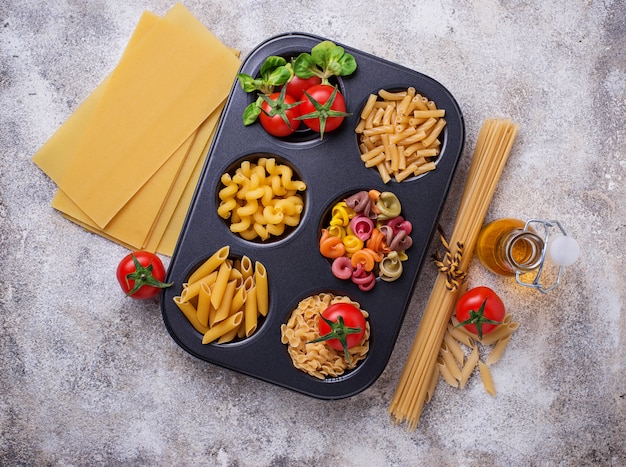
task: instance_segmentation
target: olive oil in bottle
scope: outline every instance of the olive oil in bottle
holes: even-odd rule
[[[544,242],[534,231],[525,229],[525,222],[517,219],[509,218],[504,218],[493,221],[482,228],[477,240],[476,255],[485,267],[496,274],[507,276],[533,271],[541,265]]]

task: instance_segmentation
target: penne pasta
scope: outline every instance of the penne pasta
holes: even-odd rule
[[[513,322],[508,323],[504,323],[500,325],[495,329],[488,334],[484,335],[481,341],[484,345],[491,345],[495,344],[499,340],[505,338],[509,336],[519,327],[519,323]]]
[[[228,257],[230,249],[229,245],[221,248],[210,257],[198,268],[192,274],[187,281],[188,284],[192,284],[201,278],[207,276],[217,269]]]
[[[181,300],[186,302],[190,302],[198,296],[203,285],[211,286],[215,281],[217,277],[217,272],[214,271],[210,274],[202,278],[197,280],[191,284],[184,285],[181,294]]]
[[[217,340],[234,329],[236,330],[239,325],[243,319],[243,312],[239,312],[231,316],[208,329],[204,334],[202,341],[203,344],[207,344]]]
[[[453,387],[458,387],[459,383],[450,370],[447,365],[443,358],[439,357],[437,360],[437,367],[441,375],[448,384]]]
[[[435,391],[438,381],[440,373],[439,372],[438,368],[436,367],[432,373],[432,374],[429,386],[427,391],[426,402],[430,402],[431,401]]]
[[[196,280],[191,284],[184,284],[180,296],[174,298],[175,303],[196,331],[203,335],[203,340],[220,344],[252,336],[258,328],[260,319],[269,313],[269,295],[267,277],[267,272],[261,262],[252,263],[249,257],[245,256],[237,259],[222,258],[219,267],[207,267],[208,259],[197,268],[204,272],[211,271],[207,276],[201,277],[194,272]],[[263,316],[258,306],[259,295],[263,304]],[[218,257],[217,253],[229,250],[222,248],[211,257]],[[240,317],[233,320],[233,316]],[[221,323],[230,323],[228,326]]]
[[[205,333],[208,329],[208,327],[203,325],[198,319],[197,314],[197,310],[192,304],[188,302],[182,301],[180,296],[173,298],[175,303],[196,330],[201,333]]]
[[[220,265],[218,270],[214,285],[212,290],[211,303],[213,307],[217,309],[222,301],[228,283],[230,279],[230,272],[232,267],[230,262],[226,261]]]
[[[269,310],[269,295],[267,273],[266,269],[263,264],[257,261],[255,264],[255,270],[254,275],[256,287],[256,294],[257,308],[261,316],[266,316]]]
[[[464,352],[457,340],[453,338],[451,334],[447,332],[444,338],[444,343],[449,351],[454,357],[457,363],[462,366],[464,363],[465,357]]]
[[[443,361],[453,377],[457,380],[462,380],[462,373],[461,368],[459,368],[456,362],[454,355],[450,351],[446,343],[444,342],[441,347],[440,352],[441,357]]]
[[[222,297],[220,301],[216,303],[212,299],[211,302],[215,309],[215,313],[212,317],[213,321],[209,323],[211,327],[216,323],[217,323],[226,319],[230,314],[231,306],[236,289],[236,281],[228,281],[222,293]]]
[[[450,324],[447,329],[447,333],[458,342],[468,347],[474,347],[474,341],[472,337],[468,333],[464,332],[459,328],[456,328],[454,324]]]
[[[489,365],[497,363],[503,354],[510,340],[510,335],[500,339],[496,342],[494,347],[487,359],[486,362]]]
[[[483,385],[486,391],[491,395],[495,397],[496,393],[495,387],[489,367],[484,363],[479,361],[478,364],[480,374]]]
[[[471,352],[466,361],[465,364],[461,370],[460,387],[463,388],[466,384],[475,368],[479,360],[478,348],[474,347]]]
[[[257,323],[258,309],[257,301],[256,286],[252,286],[247,293],[247,299],[245,303],[244,310],[244,334],[247,338],[254,333],[257,327]]]
[[[209,326],[209,316],[211,304],[211,290],[209,285],[205,283],[202,283],[198,296],[197,315],[198,320],[204,326]]]

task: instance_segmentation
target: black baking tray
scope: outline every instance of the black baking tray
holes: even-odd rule
[[[351,114],[336,131],[320,136],[302,132],[284,141],[268,135],[258,123],[244,128],[242,117],[244,109],[255,97],[244,92],[236,81],[233,85],[168,270],[166,281],[175,284],[162,292],[162,315],[167,329],[178,345],[197,358],[321,399],[338,399],[355,395],[370,386],[382,373],[392,352],[460,157],[464,145],[465,129],[461,110],[452,95],[437,81],[418,72],[335,42],[355,57],[358,66],[355,74],[337,80]],[[400,200],[404,217],[413,223],[412,244],[400,279],[390,283],[379,281],[371,291],[363,292],[352,282],[337,279],[332,275],[330,262],[319,253],[318,242],[321,228],[326,221],[330,207],[337,201],[357,191],[371,189],[394,192]],[[436,170],[408,181],[383,183],[377,171],[366,168],[361,160],[355,130],[360,112],[370,94],[382,89],[393,90],[405,89],[411,86],[445,110],[446,125],[442,139],[443,143]],[[270,310],[262,325],[251,338],[228,344],[201,344],[202,336],[192,327],[173,301],[191,272],[218,249],[228,244],[232,257],[247,255],[252,261],[259,261],[266,267],[269,282]],[[339,377],[319,380],[295,368],[280,335],[280,328],[301,299],[322,292],[348,296],[368,311],[371,330],[369,354],[356,368]],[[217,214],[217,195],[221,175],[247,159],[255,161],[260,155],[270,155],[291,166],[296,176],[307,184],[305,206],[299,227],[280,239],[250,242],[230,232],[227,224]],[[307,51],[326,38],[302,33],[289,33],[273,37],[260,44],[242,63],[240,72],[255,76],[268,55],[294,56]]]

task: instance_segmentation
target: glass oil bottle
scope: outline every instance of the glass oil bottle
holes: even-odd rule
[[[580,250],[579,245],[572,237],[568,236],[561,224],[557,221],[531,220],[526,222],[513,218],[502,218],[485,225],[479,233],[476,246],[476,254],[481,263],[490,271],[503,276],[515,276],[518,284],[536,289],[544,293],[550,291],[559,284],[564,267],[572,264],[577,260]],[[552,227],[557,227],[563,235],[551,242],[549,251],[552,262],[559,267],[558,274],[555,283],[548,287],[541,284],[540,280],[548,251],[550,231]],[[522,280],[521,276],[537,270],[536,278],[530,283]],[[532,226],[544,227],[543,237]]]

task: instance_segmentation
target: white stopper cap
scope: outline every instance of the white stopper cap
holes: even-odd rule
[[[551,259],[556,265],[566,267],[571,265],[577,261],[580,253],[580,247],[577,241],[570,236],[564,235],[556,238],[551,241],[550,244],[549,254]]]

